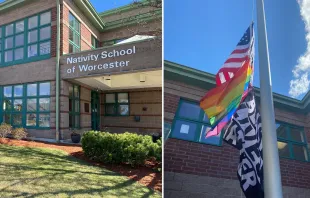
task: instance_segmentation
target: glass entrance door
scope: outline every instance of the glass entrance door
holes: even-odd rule
[[[100,100],[99,93],[95,91],[92,91],[91,94],[91,124],[92,130],[100,130]]]

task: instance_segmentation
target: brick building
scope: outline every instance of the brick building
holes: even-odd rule
[[[90,130],[88,129],[122,132],[126,131],[147,134],[161,131],[162,62],[161,53],[161,7],[151,1],[142,1],[98,14],[89,0],[7,0],[0,4],[0,102],[2,107],[0,111],[0,122],[10,123],[14,127],[25,127],[32,138],[48,140],[65,140],[70,139],[70,129]]]
[[[174,63],[165,60],[164,65],[164,120],[165,130],[164,167],[164,175],[165,197],[169,198],[196,197],[228,197],[233,198],[244,197],[238,181],[236,172],[239,161],[239,152],[231,146],[223,142],[221,135],[205,139],[205,131],[210,125],[208,120],[199,106],[199,102],[202,96],[209,90],[215,86],[215,76],[212,74]],[[310,139],[310,90],[302,100],[298,100],[274,93],[273,98],[274,102],[279,153],[284,197],[296,198],[299,197],[310,197],[310,172],[309,151],[308,146]],[[260,101],[259,97],[259,89],[255,89],[255,93],[258,106]]]

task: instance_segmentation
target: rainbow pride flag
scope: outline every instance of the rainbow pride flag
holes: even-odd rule
[[[240,104],[246,96],[251,86],[251,82],[253,73],[253,55],[252,50],[254,43],[253,25],[252,23],[239,42],[236,48],[225,62],[223,67],[219,71],[216,76],[217,86],[213,89],[208,92],[200,101],[200,107],[203,109],[210,121],[211,126],[211,130],[208,131],[206,136],[208,137],[218,135],[221,131],[231,119],[234,114],[238,108]]]

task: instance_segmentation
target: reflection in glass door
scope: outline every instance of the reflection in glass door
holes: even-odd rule
[[[100,100],[99,93],[95,91],[92,91],[91,94],[91,124],[92,130],[100,130]]]

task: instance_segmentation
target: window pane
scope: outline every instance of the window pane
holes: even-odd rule
[[[191,118],[189,119],[199,120],[199,117],[201,110],[200,106],[196,104],[186,102],[182,102],[180,108],[178,116],[182,117]]]
[[[277,123],[276,124],[277,137],[279,137],[287,139],[288,138],[287,135],[286,130],[287,132],[286,127],[287,126]]]
[[[40,30],[40,40],[42,40],[49,39],[51,36],[51,28],[49,25],[48,27],[42,28]]]
[[[24,45],[24,34],[20,34],[16,36],[15,37],[15,47]]]
[[[13,60],[13,51],[11,50],[7,51],[5,51],[5,62],[9,62]]]
[[[37,27],[38,23],[38,16],[35,16],[28,19],[28,29],[30,29],[36,27]]]
[[[28,46],[28,57],[38,56],[36,55],[38,55],[37,50],[37,44],[33,44],[35,45]]]
[[[166,123],[165,121],[164,126],[164,139],[166,140],[169,136],[171,129],[171,124],[170,123]]]
[[[26,126],[36,126],[36,114],[34,113],[29,113],[28,115],[27,113],[26,120]]]
[[[24,58],[24,49],[22,48],[17,48],[19,49],[15,49],[14,52],[14,59],[16,60],[20,60]]]
[[[73,86],[71,84],[69,87],[69,97],[71,97],[72,99],[73,95]]]
[[[74,122],[75,126],[74,127],[78,128],[80,123],[80,116],[79,115],[75,115],[75,124]]]
[[[121,115],[129,115],[129,106],[127,105],[119,105],[118,110],[118,114]]]
[[[17,111],[22,111],[22,99],[15,99],[14,102],[14,110]]]
[[[14,96],[17,97],[22,97],[23,95],[23,85],[17,85],[15,86],[14,87]]]
[[[306,147],[298,145],[294,145],[294,144],[292,145],[293,149],[294,157],[295,159],[307,161],[308,159],[306,148]]]
[[[28,43],[37,42],[38,36],[37,38],[38,31],[37,30],[33,30],[33,31],[28,32]]]
[[[13,121],[13,125],[18,126],[22,125],[22,115],[20,114],[14,114],[12,115]]]
[[[75,100],[69,99],[69,112],[72,112],[73,110],[73,101]]]
[[[40,91],[39,92],[40,96],[46,95],[50,95],[50,83],[48,82],[44,83],[40,83],[40,88],[39,86]]]
[[[8,49],[13,48],[13,37],[8,37],[10,38],[6,38],[5,41],[5,49]]]
[[[7,97],[12,97],[12,86],[6,86],[8,87],[4,87],[4,96]]]
[[[48,114],[39,114],[39,127],[50,127],[50,115]]]
[[[118,103],[128,103],[128,93],[118,93]]]
[[[50,54],[50,42],[48,41],[49,42],[40,43],[40,55],[49,54]]]
[[[51,22],[51,12],[47,12],[40,15],[40,25],[42,25],[47,24]]]
[[[204,113],[203,122],[210,123],[210,121],[207,115]]]
[[[50,109],[50,99],[48,98],[40,98],[39,101],[40,111],[49,111]]]
[[[73,128],[73,123],[74,119],[73,121],[74,115],[69,115],[69,128]]]
[[[174,130],[172,132],[172,136],[178,138],[186,140],[192,140],[192,142],[195,138],[196,131],[197,127],[197,124],[190,122],[179,120],[178,119],[175,123]]]
[[[6,111],[11,111],[12,105],[11,100],[5,99],[3,105],[3,110]]]
[[[305,142],[304,137],[303,139],[303,135],[301,129],[295,128],[290,128],[290,132],[292,140],[300,142]]]
[[[69,15],[69,25],[72,27],[74,27],[74,24],[75,18],[70,12]]]
[[[27,99],[27,111],[29,112],[36,111],[37,107],[36,109],[37,99]]]
[[[36,96],[37,94],[37,84],[28,84],[27,87],[27,96]]]
[[[16,22],[16,28],[15,26],[16,30],[15,28],[15,33],[23,32],[24,30],[24,21],[18,21],[20,22]]]
[[[80,112],[79,108],[80,102],[79,100],[75,100],[75,112]]]
[[[69,44],[69,53],[73,53],[74,52],[74,48],[72,44]]]
[[[115,94],[107,94],[105,95],[106,103],[115,103]]]
[[[221,133],[216,136],[213,136],[206,138],[207,131],[211,130],[210,129],[210,127],[208,126],[203,126],[201,130],[200,136],[200,140],[199,141],[204,143],[211,144],[219,145],[220,143],[220,139]]]
[[[4,114],[3,118],[3,122],[9,124],[11,124],[11,114]]]
[[[0,38],[2,38],[2,32],[1,30],[0,33]],[[0,25],[0,28],[2,31],[2,27]]]
[[[284,142],[279,142],[278,140],[278,146],[279,156],[284,157],[290,157],[289,146],[288,144]]]
[[[75,98],[79,98],[79,87],[78,86],[74,86],[74,96]]]
[[[115,115],[116,114],[115,110],[114,105],[110,105],[112,104],[108,105],[105,106],[106,110],[106,114],[109,115]]]
[[[13,24],[10,24],[6,26],[6,36],[12,35],[13,33]]]

